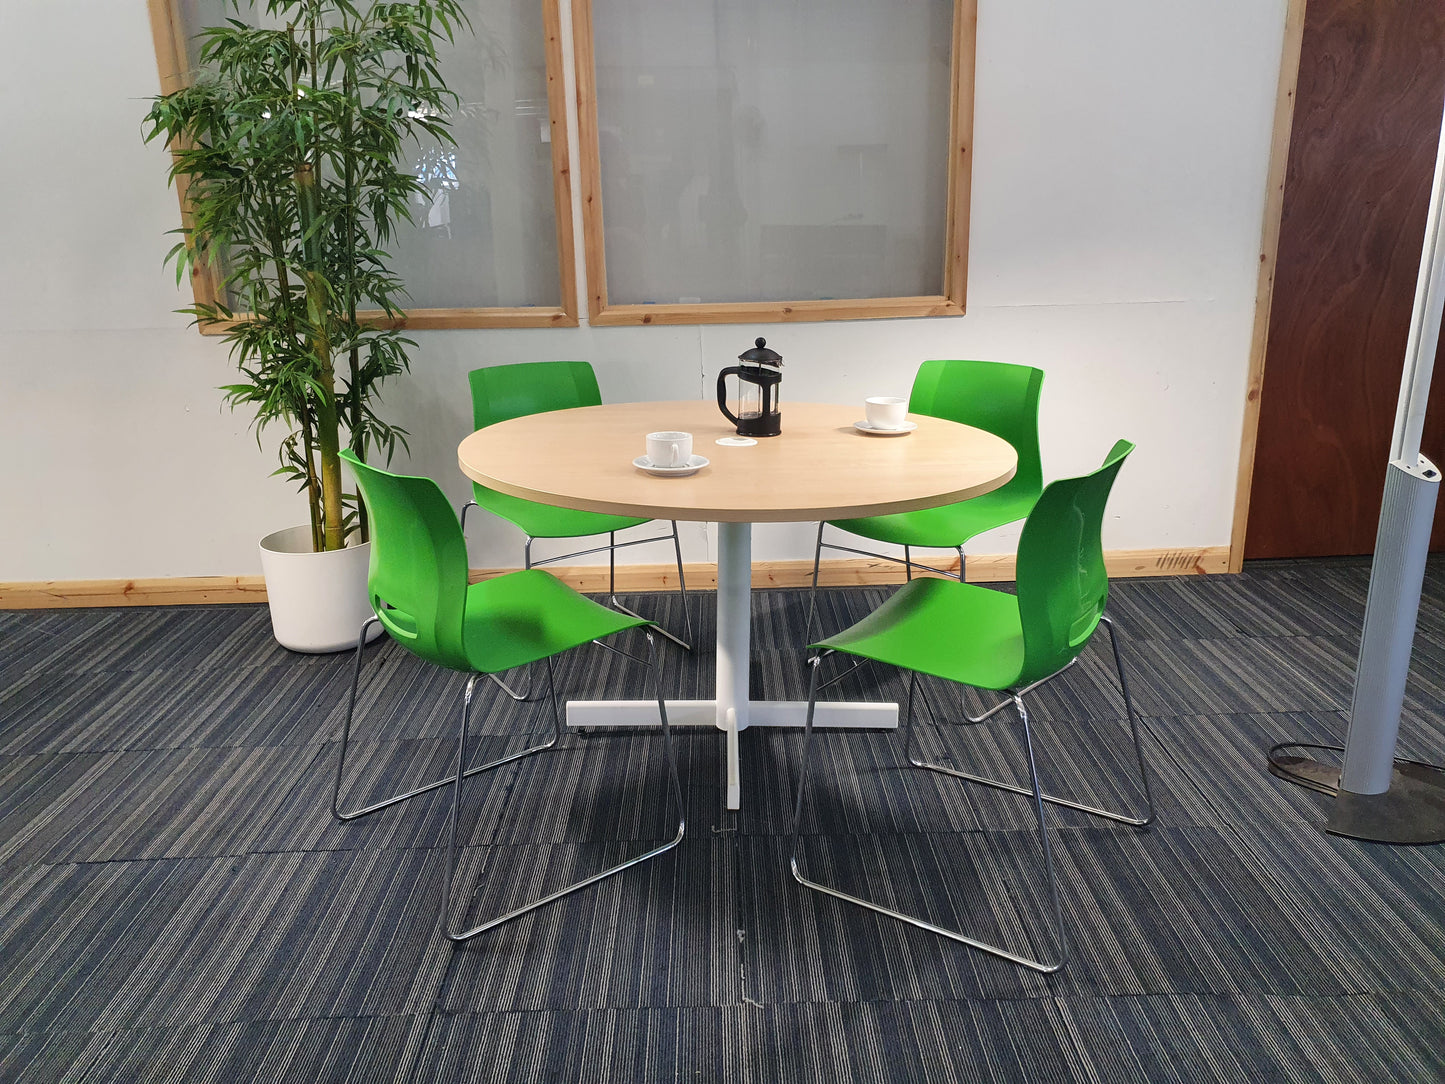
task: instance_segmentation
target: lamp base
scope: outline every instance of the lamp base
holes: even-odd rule
[[[1366,841],[1400,844],[1424,844],[1445,842],[1445,769],[1413,761],[1395,760],[1389,789],[1379,794],[1360,794],[1339,789],[1341,769],[1307,757],[1279,755],[1277,751],[1289,745],[1272,748],[1269,757],[1269,771],[1278,777],[1335,798],[1324,830],[1332,834]]]

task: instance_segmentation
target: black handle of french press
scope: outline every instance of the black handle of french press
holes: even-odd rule
[[[726,397],[725,379],[728,375],[735,374],[741,375],[743,370],[738,366],[732,366],[724,369],[718,374],[717,385],[717,404],[720,410],[734,426],[740,425],[742,421],[728,410],[726,403]]]

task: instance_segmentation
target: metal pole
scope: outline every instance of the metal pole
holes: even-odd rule
[[[1441,212],[1445,201],[1445,111],[1442,111],[1442,124],[1417,287],[1392,444],[1391,460],[1414,464],[1419,454],[1422,430],[1442,319],[1445,314],[1445,215]]]
[[[1394,754],[1441,472],[1418,452],[1445,300],[1445,115],[1442,111],[1442,128],[1401,388],[1360,647],[1340,788],[1342,795],[1381,795],[1390,790],[1395,775]]]

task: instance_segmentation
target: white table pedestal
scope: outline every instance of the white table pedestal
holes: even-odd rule
[[[669,723],[673,726],[712,725],[725,732],[727,743],[726,772],[727,809],[740,809],[739,732],[751,726],[804,727],[807,702],[749,701],[749,666],[751,578],[751,523],[720,522],[717,603],[716,700],[667,701]],[[568,727],[614,727],[660,725],[655,701],[641,700],[569,701],[565,716]],[[823,727],[897,728],[898,705],[890,703],[818,703],[813,725]]]

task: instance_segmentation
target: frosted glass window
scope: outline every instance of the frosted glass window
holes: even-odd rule
[[[474,32],[458,31],[455,44],[440,48],[441,72],[462,102],[450,125],[457,146],[413,145],[407,150],[412,168],[430,191],[427,199],[418,201],[416,225],[400,224],[390,248],[393,268],[403,279],[410,295],[409,310],[541,306],[555,308],[562,303],[552,171],[543,5],[535,0],[463,0]],[[227,0],[175,0],[186,35],[231,18],[255,19],[249,8],[239,14]],[[196,43],[190,41],[187,54],[195,63]]]
[[[947,243],[954,1],[936,0],[591,0],[607,302],[612,305],[918,297],[943,294]]]

